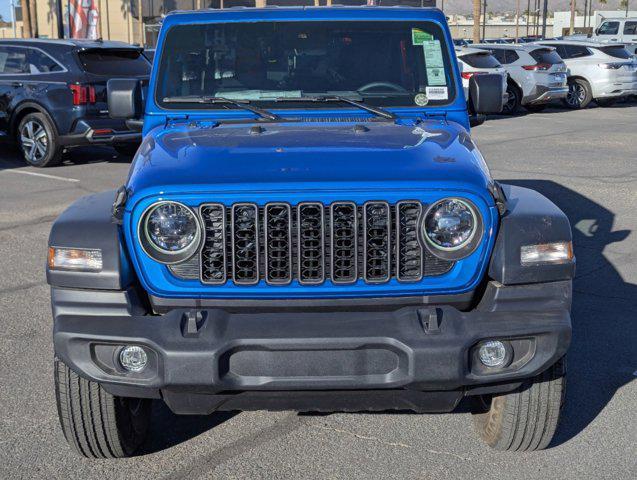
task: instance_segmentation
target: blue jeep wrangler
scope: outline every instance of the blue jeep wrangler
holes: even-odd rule
[[[433,8],[245,8],[173,13],[164,19],[149,87],[136,80],[111,80],[108,91],[110,115],[143,129],[143,139],[124,187],[80,199],[57,219],[50,234],[47,273],[53,302],[56,393],[61,424],[69,444],[86,457],[121,457],[133,454],[147,436],[152,399],[162,399],[176,414],[208,414],[221,410],[373,411],[392,409],[448,413],[470,396],[477,432],[491,447],[504,450],[532,450],[546,447],[554,434],[563,401],[566,353],[571,337],[570,308],[574,267],[569,220],[554,204],[534,191],[495,182],[470,135],[470,120],[445,15]],[[498,76],[484,75],[471,78],[473,112],[485,114],[501,110],[502,87]]]

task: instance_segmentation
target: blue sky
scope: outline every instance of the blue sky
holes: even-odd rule
[[[10,0],[0,0],[0,16],[1,14],[5,21],[10,21],[11,19],[10,6]]]

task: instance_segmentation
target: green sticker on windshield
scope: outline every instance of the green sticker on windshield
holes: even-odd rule
[[[412,44],[415,45],[422,45],[424,42],[433,40],[433,36],[429,33],[416,28],[412,28]]]

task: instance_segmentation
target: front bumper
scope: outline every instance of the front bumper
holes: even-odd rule
[[[213,308],[176,308],[161,316],[143,314],[133,290],[112,293],[102,301],[96,292],[60,289],[51,290],[55,323],[53,336],[56,355],[80,375],[100,383],[119,396],[163,397],[176,413],[207,413],[219,408],[266,409],[287,408],[309,410],[325,408],[325,395],[336,409],[345,400],[348,409],[375,409],[370,399],[379,395],[380,408],[406,408],[423,411],[451,411],[464,394],[504,391],[516,387],[523,379],[538,375],[566,353],[571,337],[570,313],[571,281],[541,284],[506,287],[491,282],[477,307],[465,313],[450,305],[421,304],[386,310],[378,308],[299,311],[292,305],[279,304],[279,308],[251,306],[249,310]],[[487,370],[478,363],[474,347],[484,339],[510,340],[514,353],[509,367]],[[122,345],[142,345],[148,353],[148,366],[140,373],[125,373],[116,359]],[[308,391],[322,391],[313,396]]]
[[[125,122],[109,119],[83,119],[78,121],[71,133],[59,137],[60,145],[67,148],[74,147],[92,145],[115,145],[137,143],[141,143],[141,132],[131,130],[126,126]]]

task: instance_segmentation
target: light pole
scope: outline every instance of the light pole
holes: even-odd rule
[[[17,38],[16,16],[15,13],[15,0],[11,0],[10,4],[11,6],[11,15],[13,27],[13,32],[14,38]]]

